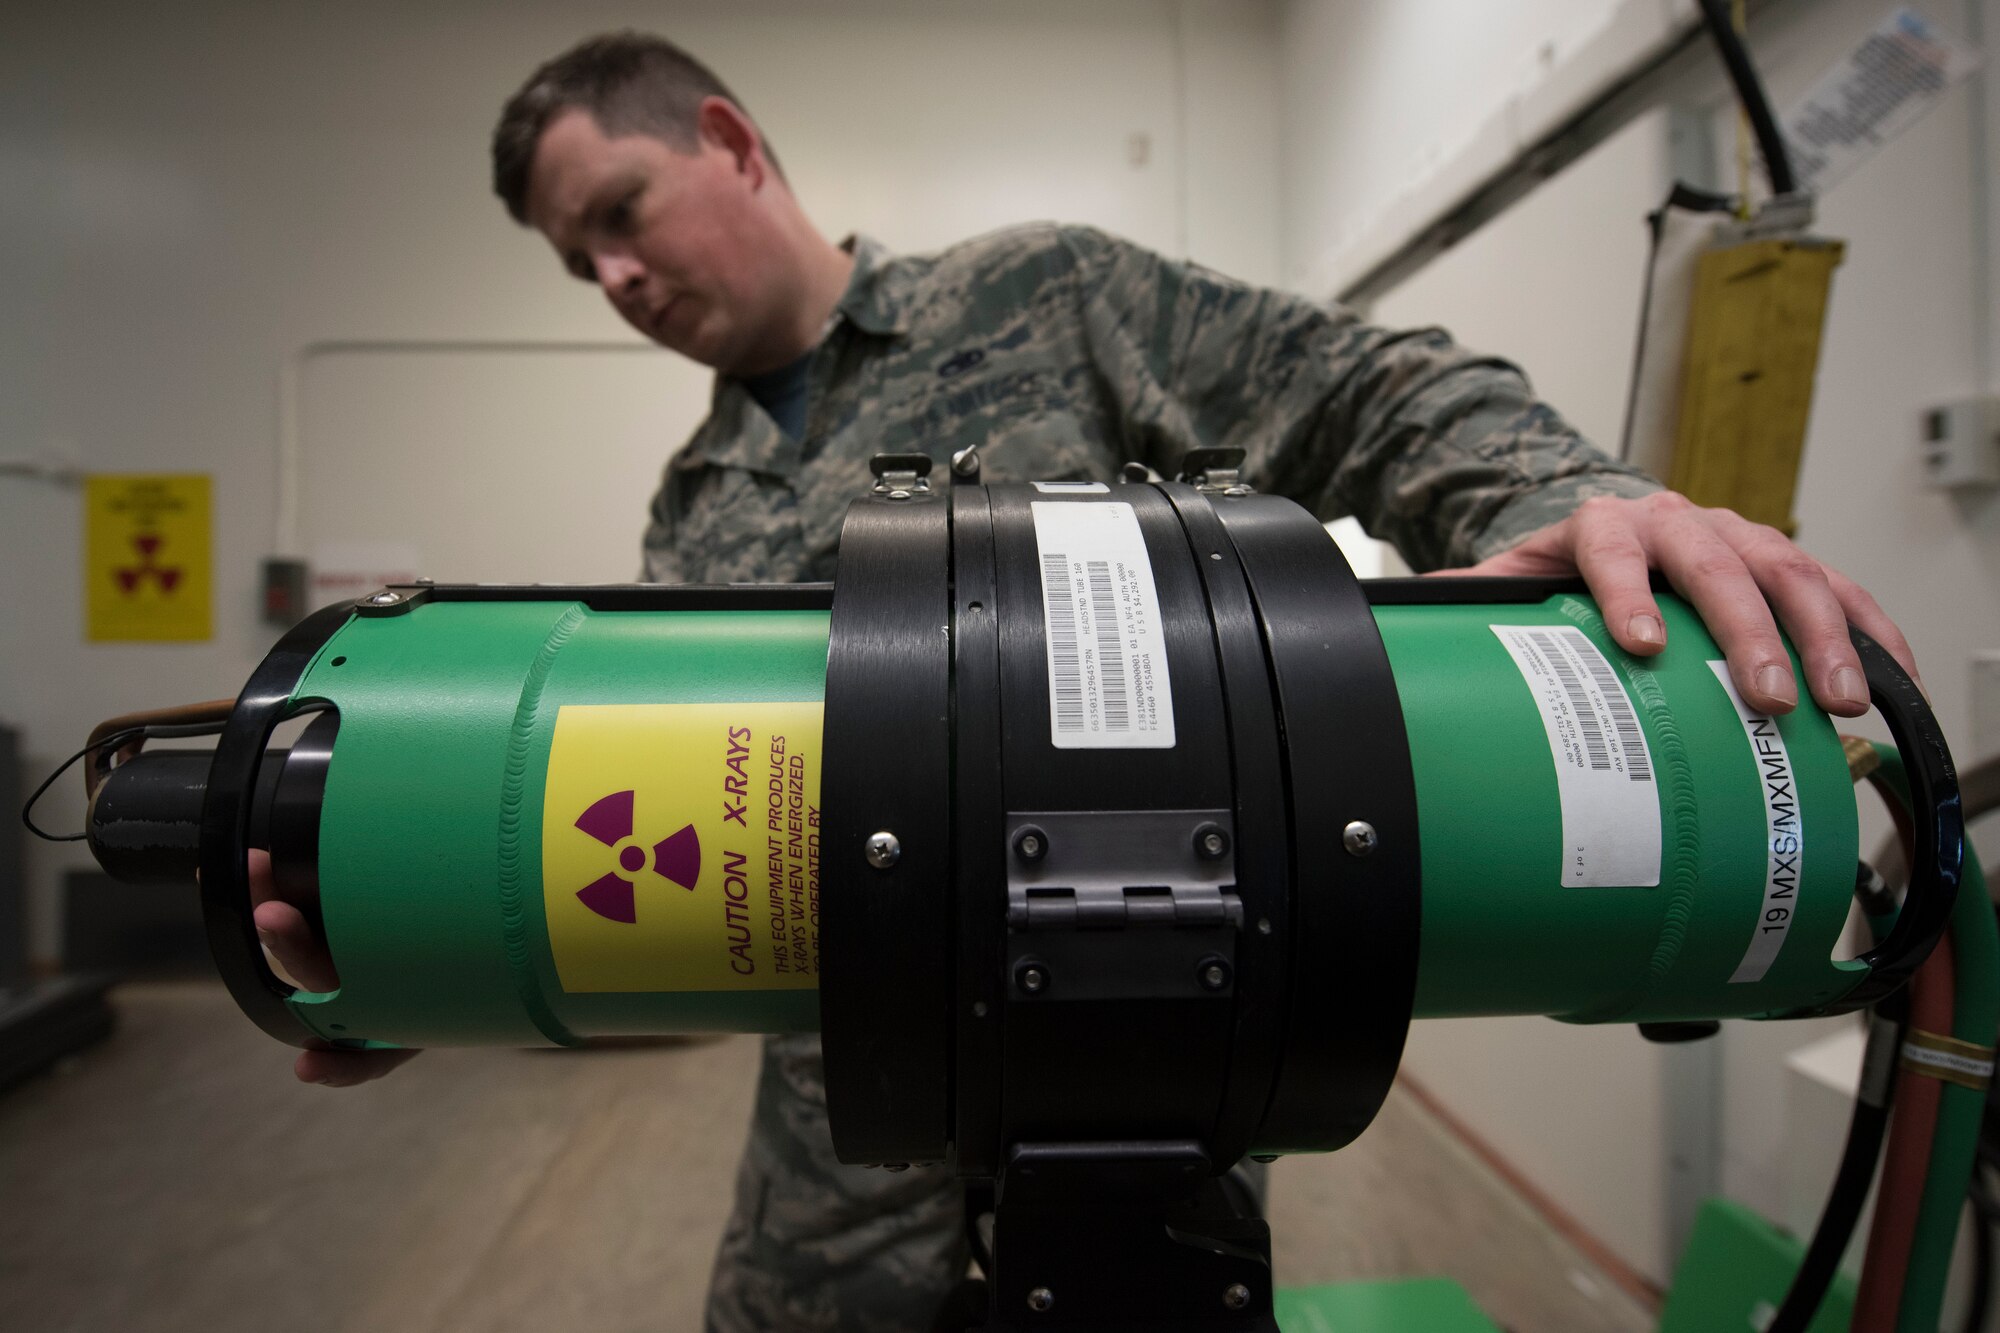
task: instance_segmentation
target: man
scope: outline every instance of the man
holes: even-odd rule
[[[928,258],[892,258],[866,240],[831,244],[803,213],[758,126],[712,73],[669,43],[627,33],[586,42],[538,70],[506,106],[493,140],[494,185],[515,219],[542,232],[572,275],[598,287],[635,329],[718,371],[711,415],[668,467],[645,539],[647,577],[661,581],[777,581],[832,578],[840,520],[877,451],[950,453],[978,444],[987,480],[1107,479],[1132,460],[1168,473],[1196,445],[1241,445],[1256,486],[1297,499],[1325,518],[1352,511],[1421,570],[1464,565],[1481,574],[1582,573],[1621,646],[1645,656],[1665,646],[1648,570],[1660,568],[1711,626],[1745,700],[1773,713],[1793,708],[1798,692],[1771,608],[1797,645],[1812,694],[1830,713],[1859,715],[1868,699],[1844,624],[1860,624],[1914,670],[1907,645],[1871,597],[1776,533],[1725,511],[1699,509],[1591,449],[1504,363],[1463,353],[1437,330],[1394,334],[1292,296],[1250,288],[1082,227],[1035,226],[984,237]],[[965,1266],[958,1191],[940,1170],[885,1173],[838,1166],[827,1137],[816,1038],[768,1042],[756,1116],[710,1298],[712,1328],[921,1329]],[[259,928],[307,986],[337,982],[297,911],[270,901],[258,907]],[[298,1058],[299,1078],[340,1085],[374,1078],[408,1054],[313,1051]]]

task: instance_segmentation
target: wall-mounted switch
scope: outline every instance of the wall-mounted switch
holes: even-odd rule
[[[1939,488],[1992,487],[2000,484],[2000,398],[1984,395],[1941,405],[1924,413],[1923,431],[1927,483]]]
[[[1961,770],[2000,753],[2000,652],[1982,651],[1974,655],[1972,667],[1972,723],[1969,752],[1956,752],[1954,757]]]
[[[308,592],[308,566],[304,560],[282,557],[267,557],[261,563],[261,617],[266,624],[281,628],[289,628],[304,618],[310,609],[306,604]]]

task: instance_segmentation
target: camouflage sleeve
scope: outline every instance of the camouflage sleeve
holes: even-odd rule
[[[1167,473],[1185,449],[1199,445],[1240,446],[1257,487],[1296,499],[1325,520],[1353,513],[1373,536],[1393,543],[1416,570],[1472,563],[1506,548],[1597,495],[1637,496],[1659,489],[1657,481],[1602,454],[1532,393],[1521,371],[1506,362],[1461,350],[1439,329],[1392,331],[1367,325],[1346,310],[1236,282],[1191,264],[1175,262],[1089,229],[1069,228],[1062,235],[1080,265],[1079,298],[1092,356],[1126,420],[1128,449]]]

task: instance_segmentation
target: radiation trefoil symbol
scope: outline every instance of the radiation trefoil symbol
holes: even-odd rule
[[[574,822],[577,828],[608,847],[618,847],[618,869],[607,873],[575,894],[591,912],[614,922],[636,924],[636,880],[647,870],[646,848],[632,841],[634,826],[634,791],[615,792],[596,801]],[[700,847],[696,829],[690,823],[652,846],[652,872],[689,891],[695,890],[700,870]]]
[[[127,595],[135,594],[142,582],[150,578],[156,583],[163,594],[171,594],[179,582],[183,570],[178,567],[160,565],[157,558],[163,539],[159,534],[143,533],[132,537],[132,544],[139,556],[139,564],[115,568],[113,572],[120,591]]]

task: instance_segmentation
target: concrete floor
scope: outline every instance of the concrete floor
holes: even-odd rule
[[[434,1051],[378,1085],[343,1092],[295,1084],[287,1053],[256,1031],[212,983],[155,983],[117,991],[119,1033],[52,1072],[0,1096],[0,1329],[37,1333],[458,1333],[462,1330],[664,1333],[697,1329],[711,1252],[727,1208],[753,1086],[757,1046],[750,1038],[584,1052]],[[1439,1273],[1459,1279],[1494,1320],[1517,1333],[1643,1333],[1654,1321],[1494,1176],[1409,1095],[1398,1092],[1362,1141],[1339,1155],[1285,1160],[1275,1168],[1272,1207],[1276,1269],[1281,1284]]]

